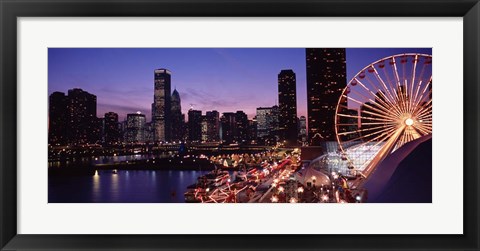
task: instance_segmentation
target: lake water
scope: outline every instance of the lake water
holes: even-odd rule
[[[184,193],[189,185],[195,183],[198,177],[208,172],[205,171],[183,171],[135,170],[119,170],[117,174],[113,174],[111,170],[98,171],[98,175],[92,176],[49,176],[48,185],[48,199],[49,203],[184,203]]]

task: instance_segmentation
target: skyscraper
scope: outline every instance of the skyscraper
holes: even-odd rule
[[[154,137],[155,141],[171,141],[171,122],[172,124],[171,115],[171,72],[166,69],[156,69],[154,72],[154,101],[152,104],[152,121],[154,125]]]
[[[226,142],[227,143],[231,143],[235,141],[235,137],[237,133],[236,128],[236,113],[230,112],[224,112],[222,116],[220,120],[221,120],[221,129],[222,141]]]
[[[279,111],[279,122],[280,136],[281,140],[285,140],[289,145],[293,145],[297,143],[297,117],[296,94],[296,74],[291,70],[282,70],[278,75],[278,89]]]
[[[271,108],[269,107],[260,107],[256,109],[257,127],[257,137],[261,138],[269,135],[269,123],[268,117],[271,112]]]
[[[69,144],[75,144],[96,143],[100,138],[100,125],[96,113],[97,108],[96,105],[97,97],[94,95],[82,90],[82,89],[75,88],[68,91],[67,104],[67,136]]]
[[[203,142],[207,142],[208,140],[208,123],[206,115],[202,115],[201,118],[201,141]]]
[[[272,107],[260,107],[256,109],[257,131],[256,133],[258,138],[262,138],[268,136],[277,136],[278,132],[279,124],[279,111],[278,106],[274,106]]]
[[[141,112],[136,112],[138,113],[127,114],[126,136],[126,142],[129,143],[144,143],[145,141],[145,121],[146,123],[145,115],[140,113]]]
[[[257,120],[255,116],[252,120],[248,120],[248,140],[256,140],[257,138]]]
[[[307,140],[307,131],[306,122],[306,118],[305,116],[301,116],[299,120],[299,135],[300,137],[302,142],[306,142]]]
[[[220,127],[219,123],[220,123],[219,119],[219,115],[218,111],[213,110],[215,111],[207,111],[206,113],[207,127],[207,141],[211,142],[215,142],[220,140],[219,131]]]
[[[248,116],[242,111],[237,111],[235,114],[235,140],[238,142],[246,141],[248,138]]]
[[[113,112],[109,112],[104,114],[104,128],[103,132],[104,136],[104,140],[105,144],[109,145],[116,144],[120,139],[120,132],[118,126],[118,114]]]
[[[67,97],[64,93],[60,92],[55,92],[50,95],[49,100],[49,135],[48,142],[51,144],[56,144],[63,145],[67,143]]]
[[[306,48],[307,93],[308,131],[308,135],[311,140],[317,133],[326,141],[335,141],[335,111],[340,97],[343,90],[346,86],[346,52],[345,48]]]
[[[181,112],[181,101],[180,96],[177,90],[175,88],[171,96],[171,122],[172,120],[171,127],[172,127],[171,134],[171,140],[174,141],[179,141],[183,140],[184,134],[184,125],[183,127],[184,122],[184,118]]]
[[[196,142],[201,141],[202,131],[202,111],[190,109],[188,112],[188,137],[190,142]]]

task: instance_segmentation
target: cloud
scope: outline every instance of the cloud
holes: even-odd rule
[[[221,95],[217,95],[212,92],[208,92],[203,90],[199,90],[188,88],[184,92],[180,94],[182,99],[189,102],[194,102],[192,103],[188,103],[188,107],[191,104],[197,107],[197,106],[209,108],[210,110],[217,109],[221,107],[230,107],[238,105],[238,102],[231,98],[232,97],[226,98],[222,97]],[[182,102],[182,106],[186,103]]]

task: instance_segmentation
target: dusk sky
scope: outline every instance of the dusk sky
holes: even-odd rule
[[[150,121],[153,98],[154,79],[154,70],[160,68],[169,69],[172,73],[172,92],[175,87],[181,96],[182,113],[186,113],[192,104],[195,110],[202,110],[203,114],[207,111],[216,110],[221,113],[241,110],[245,111],[250,119],[255,116],[256,108],[275,105],[278,99],[277,86],[278,73],[283,69],[291,69],[296,73],[297,87],[297,116],[306,116],[306,61],[304,48],[242,48],[238,49],[222,48],[168,48],[164,49],[148,48],[101,48],[97,49],[83,48],[49,48],[48,53],[48,94],[58,91],[67,93],[68,89],[80,88],[97,96],[97,117],[103,117],[104,113],[111,111],[118,113],[120,121],[124,119],[127,113],[139,111],[146,114],[148,122]],[[347,48],[347,81],[367,65],[381,58],[402,53],[419,53],[432,54],[432,48],[423,49],[413,48],[379,49]]]

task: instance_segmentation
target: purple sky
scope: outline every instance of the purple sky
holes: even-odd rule
[[[111,111],[118,113],[120,121],[124,119],[127,113],[139,111],[146,114],[148,120],[150,120],[153,97],[153,69],[166,68],[172,72],[172,92],[175,87],[180,94],[182,105],[182,112],[186,113],[192,104],[195,109],[205,111],[216,110],[221,113],[242,110],[246,112],[251,119],[254,115],[257,107],[272,106],[277,102],[277,75],[283,69],[292,69],[297,75],[297,104],[298,116],[306,116],[306,83],[305,48],[234,48],[169,48],[165,49],[147,48],[101,48],[97,49],[83,48],[48,48],[48,95],[56,91],[65,92],[73,88],[80,88],[97,96],[97,115],[102,118],[105,113]],[[432,54],[432,49],[404,48],[384,48],[374,49],[352,48],[347,50],[347,82],[365,66],[381,58],[395,54],[413,52]]]

